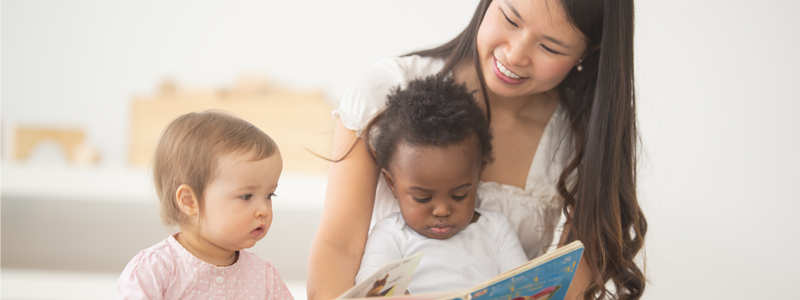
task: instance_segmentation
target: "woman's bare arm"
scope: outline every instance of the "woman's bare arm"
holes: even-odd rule
[[[339,159],[353,146],[352,150],[342,161],[331,164],[328,180],[325,203],[317,232],[311,247],[308,261],[307,284],[308,300],[328,300],[333,299],[354,285],[366,242],[375,199],[375,193],[379,174],[374,162],[364,147],[363,140],[357,136],[355,132],[346,128],[340,119],[336,118],[333,159]]]

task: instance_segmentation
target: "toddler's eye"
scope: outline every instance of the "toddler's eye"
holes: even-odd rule
[[[269,193],[271,194],[267,195],[267,199],[271,200],[273,197],[278,196],[274,193]]]
[[[252,194],[248,194],[240,196],[241,199],[246,200],[250,200],[252,198]]]
[[[467,194],[465,194],[461,196],[457,196],[455,195],[451,196],[452,198],[453,199],[457,201],[465,199],[467,196]]]
[[[420,203],[426,203],[430,201],[431,199],[431,197],[423,198],[419,198],[412,196],[412,198],[416,201]]]

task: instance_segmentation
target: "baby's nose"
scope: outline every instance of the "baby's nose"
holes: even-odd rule
[[[433,211],[433,215],[441,217],[448,216],[449,216],[451,212],[449,206],[450,205],[439,205],[435,206]]]

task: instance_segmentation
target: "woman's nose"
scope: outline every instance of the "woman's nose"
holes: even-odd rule
[[[524,38],[518,37],[517,38],[511,39],[508,44],[505,48],[505,53],[507,62],[512,66],[508,67],[527,67],[531,62],[531,58],[530,58],[532,50],[527,41]]]

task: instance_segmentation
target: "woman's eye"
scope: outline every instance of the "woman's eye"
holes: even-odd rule
[[[465,199],[467,196],[467,194],[459,196],[454,195],[450,197],[453,197],[451,198],[457,201]]]
[[[248,194],[240,196],[241,199],[246,200],[250,200],[252,198],[252,194]]]
[[[519,26],[508,18],[504,11],[501,10],[502,13],[504,17],[509,23],[515,27],[519,28]]]
[[[561,54],[561,53],[551,49],[551,48],[548,47],[543,44],[541,46],[547,51],[554,54]]]
[[[420,203],[426,203],[430,201],[431,199],[431,197],[423,198],[412,197],[414,196],[411,197],[416,201]]]

